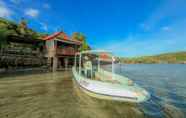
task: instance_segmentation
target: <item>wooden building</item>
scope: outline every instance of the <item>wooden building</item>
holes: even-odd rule
[[[44,38],[42,39],[46,41],[46,47],[47,51],[46,56],[48,59],[48,64],[50,68],[54,71],[58,70],[59,69],[66,69],[72,66],[73,65],[75,53],[78,52],[82,44],[82,42],[81,41],[73,40],[67,36],[64,32],[58,32]]]

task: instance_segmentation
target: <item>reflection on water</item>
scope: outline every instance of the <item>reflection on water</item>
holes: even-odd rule
[[[120,117],[139,118],[143,118],[144,116],[143,112],[142,112],[138,109],[136,104],[125,103],[113,101],[103,100],[98,99],[88,96],[79,89],[78,85],[74,82],[74,89],[75,93],[77,96],[81,107],[80,108],[84,114],[85,113],[87,116],[85,117],[98,118],[116,118]]]
[[[149,65],[141,64],[137,64],[133,65],[122,65],[121,71],[118,67],[117,72],[126,76],[133,80],[137,83],[142,86],[148,91],[149,91],[151,95],[151,99],[148,101],[144,103],[139,105],[140,109],[144,111],[145,115],[149,117],[169,117],[178,118],[186,116],[186,79],[185,81],[186,73],[186,65],[176,64],[153,64]]]
[[[78,85],[73,82],[71,72],[59,72],[53,73],[33,74],[29,75],[29,74],[5,77],[1,77],[0,82],[0,118],[16,118],[14,117],[23,118],[75,118],[88,118],[134,118],[155,117],[162,118],[160,117],[175,118],[183,118],[186,110],[186,90],[186,81],[183,79],[186,75],[186,65],[123,65],[121,71],[118,70],[117,72],[123,74],[136,82],[148,90],[152,95],[151,99],[144,103],[140,104],[133,104],[111,101],[99,100],[88,96],[81,91],[78,87]]]

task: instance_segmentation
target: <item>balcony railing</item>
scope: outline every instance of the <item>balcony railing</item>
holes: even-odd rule
[[[71,47],[66,47],[68,48],[57,48],[56,53],[58,55],[67,55],[71,56],[75,55],[76,51],[75,49]]]

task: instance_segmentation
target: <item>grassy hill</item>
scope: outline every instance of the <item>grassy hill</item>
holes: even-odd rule
[[[180,52],[168,53],[162,54],[151,56],[145,56],[130,58],[121,58],[121,61],[124,63],[134,64],[135,63],[186,63],[186,51],[182,51],[184,52]]]

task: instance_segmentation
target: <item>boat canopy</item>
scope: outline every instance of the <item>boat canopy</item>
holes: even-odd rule
[[[112,78],[115,76],[112,76],[115,72],[115,70],[117,71],[119,66],[117,65],[119,61],[113,56],[111,52],[108,52],[104,50],[89,50],[87,51],[83,51],[79,53],[76,53],[75,60],[75,66],[76,68],[79,72],[79,74],[84,75],[88,78],[87,73],[91,72],[89,73],[92,75],[88,76],[91,78],[95,76],[95,73],[103,71],[101,70],[103,69],[109,71],[111,74],[112,72],[111,77]]]
[[[86,50],[88,51],[83,51],[80,53],[75,54],[77,55],[81,55],[79,54],[84,55],[88,55],[86,54],[90,55],[93,55],[98,56],[100,61],[111,61],[109,62],[115,61],[115,59],[111,52],[110,52],[103,50]]]

